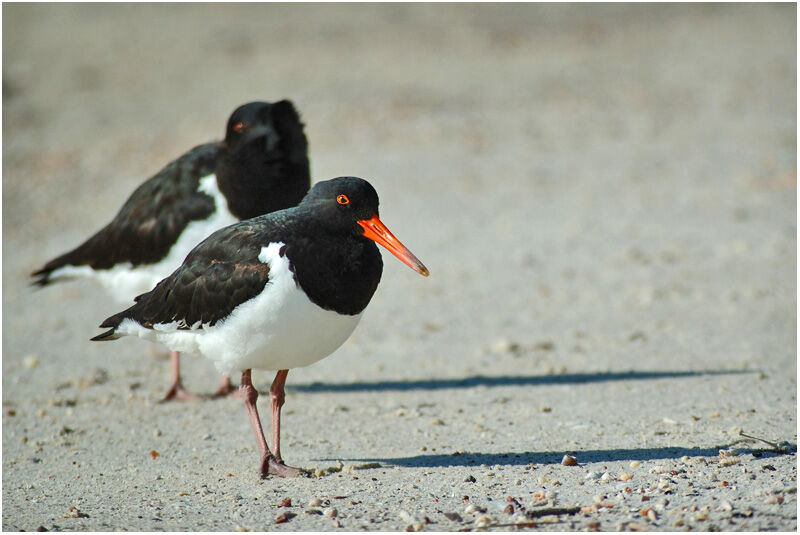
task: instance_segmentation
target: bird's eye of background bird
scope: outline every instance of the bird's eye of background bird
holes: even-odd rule
[[[344,194],[339,194],[336,199],[339,204],[344,205],[349,204],[350,201],[348,197]]]
[[[245,123],[240,121],[235,124],[232,128],[234,132],[240,132],[245,129],[246,126]]]

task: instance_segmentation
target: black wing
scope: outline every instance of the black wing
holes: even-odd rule
[[[124,319],[131,318],[148,329],[156,325],[178,321],[180,329],[192,329],[199,321],[201,325],[213,325],[230,314],[235,307],[261,293],[268,282],[269,266],[257,259],[265,239],[256,221],[244,221],[219,230],[195,247],[180,267],[151,291],[136,298],[136,304],[128,309],[105,320],[99,327],[112,329],[92,339],[97,340],[115,339],[114,331]]]
[[[77,248],[49,262],[42,268],[32,274],[33,284],[44,286],[51,282],[50,275],[54,270],[67,265],[79,266],[87,265],[95,269],[108,269],[117,264],[129,262],[133,265],[155,263],[165,257],[176,240],[191,221],[208,217],[214,211],[214,202],[211,197],[197,190],[199,179],[213,172],[225,149],[221,143],[208,143],[194,148],[168,165],[137,188],[110,223]]]

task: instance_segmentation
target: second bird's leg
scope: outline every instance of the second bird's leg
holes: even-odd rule
[[[218,388],[213,397],[222,397],[230,395],[237,395],[238,389],[232,385],[230,378],[222,375],[220,375]]]
[[[180,372],[180,353],[177,351],[170,351],[171,382],[170,386],[162,401],[167,401],[175,399],[185,401],[195,401],[199,399],[196,395],[191,394],[183,388]]]
[[[251,370],[248,369],[243,372],[239,390],[245,405],[256,440],[261,458],[260,475],[263,478],[270,474],[282,477],[296,477],[302,473],[299,469],[287,466],[281,461],[273,455],[268,446],[264,435],[256,405],[256,401],[258,397],[258,392],[253,386],[251,380]]]

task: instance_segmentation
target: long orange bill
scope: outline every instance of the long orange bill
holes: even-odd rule
[[[423,276],[428,276],[429,272],[419,259],[400,242],[379,219],[376,214],[369,219],[356,221],[364,230],[363,236],[376,242],[384,247],[404,263]]]

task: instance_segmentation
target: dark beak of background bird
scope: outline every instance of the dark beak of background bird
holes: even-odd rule
[[[356,222],[364,229],[363,235],[381,245],[393,254],[404,263],[423,276],[428,276],[429,272],[422,262],[398,240],[380,220],[377,215],[373,215],[370,219],[360,220]]]

